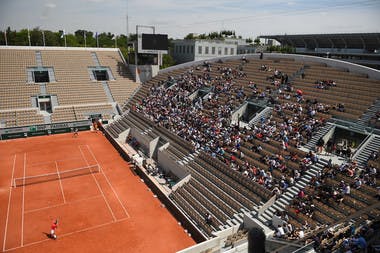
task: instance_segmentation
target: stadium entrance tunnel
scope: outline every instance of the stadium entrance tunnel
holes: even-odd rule
[[[324,142],[324,146],[327,153],[335,154],[336,155],[342,157],[350,158],[364,143],[367,139],[368,135],[366,134],[351,130],[348,128],[339,126],[335,126],[328,131],[324,136],[321,136]]]
[[[260,113],[265,109],[265,106],[262,106],[252,102],[246,102],[242,105],[232,114],[231,119],[232,122],[242,122],[249,125],[256,117],[260,117]]]

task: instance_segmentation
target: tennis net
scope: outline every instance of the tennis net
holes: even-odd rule
[[[17,187],[34,184],[51,181],[68,178],[100,172],[100,167],[98,164],[94,165],[83,167],[68,170],[64,171],[44,174],[37,175],[33,176],[29,176],[16,178],[13,181],[13,187]]]

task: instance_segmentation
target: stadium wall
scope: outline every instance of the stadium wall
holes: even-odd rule
[[[282,59],[289,59],[294,60],[297,62],[306,62],[323,63],[331,67],[346,69],[353,73],[363,74],[367,76],[372,79],[380,80],[380,70],[378,70],[364,66],[339,60],[305,55],[288,54],[272,53],[264,53],[264,58],[271,59],[271,58]],[[248,59],[260,59],[260,54],[247,54],[243,55],[230,56],[213,58],[206,61],[211,62],[216,62],[220,60],[224,61],[233,60],[239,60],[244,56]],[[197,61],[185,63],[178,65],[173,66],[159,71],[159,74],[163,74],[175,70],[198,65],[203,64],[203,60]]]
[[[134,78],[137,83],[141,83],[145,82],[149,80],[158,74],[159,70],[159,66],[157,65],[138,65],[137,68],[137,72],[136,69],[136,65],[131,65],[131,63],[128,67]]]
[[[139,166],[135,166],[135,170],[139,177],[144,180],[144,182],[152,191],[165,206],[169,211],[181,224],[191,235],[192,238],[198,243],[206,241],[207,239],[197,228],[195,225],[190,222],[182,211],[178,209],[176,205],[170,200],[168,196],[163,193],[158,187],[145,173]],[[125,161],[130,162],[131,158],[124,150],[114,138],[101,126],[100,129],[108,140],[119,153]]]

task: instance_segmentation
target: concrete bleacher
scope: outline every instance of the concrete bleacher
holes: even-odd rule
[[[351,120],[357,120],[376,100],[380,95],[380,80],[372,80],[362,76],[362,75],[353,74],[342,70],[324,66],[320,66],[308,65],[304,70],[304,78],[298,77],[294,80],[294,88],[303,90],[305,98],[313,100],[313,99],[336,106],[339,103],[344,104],[345,108],[345,112],[341,112],[334,110],[330,111],[332,115]],[[332,80],[336,82],[336,86],[330,87],[328,90],[315,88],[315,82],[318,80]]]
[[[16,49],[12,50],[0,48],[0,76],[1,76],[0,80],[0,84],[10,84],[15,82],[20,83],[26,83],[27,81],[26,68],[29,67],[36,66],[35,53],[33,50],[18,50]]]
[[[4,123],[4,127],[10,127],[23,126],[32,125],[43,124],[44,122],[43,116],[41,115],[37,109],[29,108],[25,109],[7,110],[0,110],[0,123]]]
[[[300,89],[304,90],[304,99],[316,100],[332,107],[328,112],[318,112],[314,118],[329,122],[330,118],[343,118],[355,124],[356,120],[369,109],[380,93],[380,84],[378,80],[369,79],[366,75],[348,72],[340,68],[328,67],[326,64],[269,57],[263,60],[248,57],[249,61],[243,63],[241,59],[227,60],[222,59],[211,63],[211,69],[205,70],[201,62],[196,63],[192,66],[180,67],[172,71],[166,71],[143,84],[137,93],[125,107],[132,110],[123,118],[110,125],[109,130],[115,137],[127,128],[136,125],[141,129],[150,129],[155,124],[149,120],[149,116],[133,111],[144,99],[150,96],[150,87],[163,85],[172,78],[177,79],[191,71],[196,75],[208,74],[212,77],[222,74],[218,71],[222,68],[240,69],[247,75],[233,79],[234,87],[228,92],[220,93],[216,103],[212,104],[207,101],[203,103],[204,108],[201,113],[211,118],[216,112],[217,105],[232,102],[236,109],[247,99],[236,99],[237,88],[243,87],[248,99],[252,94],[248,85],[251,80],[257,85],[259,91],[265,91],[270,87],[273,96],[280,105],[284,103],[297,103],[293,97],[295,90]],[[285,174],[278,170],[271,171],[275,183],[293,174],[293,170],[300,170],[301,159],[305,157],[306,152],[296,148],[293,142],[285,152],[280,140],[271,139],[267,142],[256,139],[242,141],[238,152],[234,151],[232,147],[226,147],[223,157],[214,158],[203,152],[199,152],[196,157],[186,164],[192,177],[189,182],[180,187],[170,195],[172,199],[193,223],[197,224],[206,235],[210,238],[219,230],[238,224],[243,221],[239,218],[242,213],[249,212],[255,217],[257,211],[273,194],[270,190],[244,176],[239,172],[226,165],[224,161],[230,161],[232,156],[236,156],[233,161],[243,169],[246,162],[268,172],[268,164],[263,164],[260,159],[265,155],[270,157],[280,153],[287,156],[294,152],[299,156],[296,161],[285,160],[287,168]],[[334,202],[327,204],[315,200],[316,208],[313,219],[302,214],[296,214],[289,206],[300,189],[307,189],[310,182],[322,169],[327,160],[310,166],[294,185],[283,192],[280,198],[263,213],[256,218],[263,223],[270,225],[272,217],[278,211],[288,210],[291,214],[290,221],[296,228],[302,227],[306,220],[312,229],[318,229],[324,224],[333,224],[358,211],[371,207],[374,200],[374,187],[363,187],[363,191],[353,191],[352,196],[345,198],[341,210]],[[275,87],[267,77],[272,75],[275,69],[287,74],[294,89],[291,100],[283,99],[277,89],[283,86]],[[294,116],[294,110],[283,109],[281,113],[273,112],[266,117],[275,122],[279,130],[284,121]],[[188,144],[171,145],[168,150],[176,159],[180,160],[187,156],[189,151],[179,151]],[[314,87],[315,80],[330,80],[335,80],[338,86],[322,91]],[[330,126],[323,123],[316,125],[311,142],[315,142],[319,131],[325,131]],[[346,112],[340,112],[332,108],[339,102],[344,103]],[[368,212],[367,216],[371,219],[379,216],[379,210],[375,209]],[[205,213],[211,213],[214,219],[210,225],[206,223],[204,217]],[[294,127],[303,129],[304,120],[301,112],[301,119]],[[260,154],[252,151],[254,145],[260,145],[262,149]],[[263,65],[270,67],[272,71],[263,71],[259,69]],[[249,134],[249,130],[240,129],[243,140],[245,135]],[[172,133],[171,142],[179,143],[176,135]],[[306,102],[301,102],[305,116],[307,107]],[[306,148],[313,149],[315,144],[307,142]],[[332,186],[340,181],[333,182],[327,181],[328,185]],[[161,136],[164,132],[158,132],[152,137]],[[300,74],[303,70],[306,77],[302,79]],[[240,152],[245,153],[241,158]],[[364,194],[371,194],[367,198]],[[127,117],[134,119],[129,121]],[[169,134],[167,129],[165,135]],[[122,123],[126,120],[127,124]]]
[[[112,104],[104,103],[106,104],[88,104],[69,106],[59,106],[54,108],[54,112],[52,115],[51,121],[54,123],[59,122],[72,121],[76,121],[88,119],[89,115],[101,113],[103,119],[107,120],[111,119],[114,114]]]
[[[135,83],[125,64],[120,52],[116,49],[78,48],[22,47],[0,47],[0,109],[5,116],[1,118],[2,126],[11,127],[29,124],[24,118],[29,118],[30,124],[53,122],[75,121],[80,120],[91,114],[103,114],[103,119],[110,119],[119,112],[116,110],[117,102],[121,105],[130,98],[139,85]],[[52,69],[54,76],[53,81],[44,84],[29,82],[27,68],[46,67]],[[93,54],[97,55],[102,67],[109,68],[114,79],[108,80],[106,86],[101,82],[92,79],[89,67],[98,67],[93,58]],[[35,100],[40,95],[46,96],[51,95],[55,98],[52,104],[52,111],[48,118],[45,112],[45,119],[40,113]],[[27,116],[21,115],[20,110],[28,112]]]

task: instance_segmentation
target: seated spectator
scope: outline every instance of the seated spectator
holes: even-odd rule
[[[279,224],[277,228],[276,237],[277,237],[281,238],[285,236],[285,232],[283,227],[280,225]]]
[[[341,112],[345,112],[345,108],[344,104],[340,103],[338,103],[337,108],[337,110]]]
[[[206,213],[205,218],[206,224],[211,225],[212,223],[212,215],[208,213]]]

